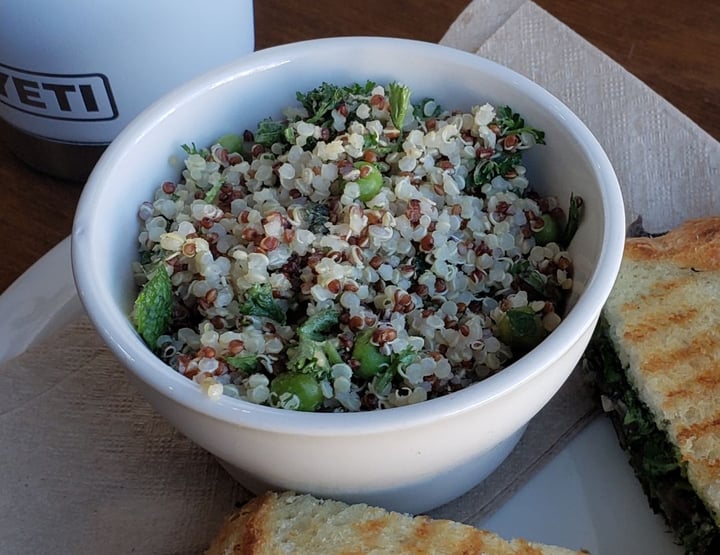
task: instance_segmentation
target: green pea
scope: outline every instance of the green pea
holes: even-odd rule
[[[323,400],[323,396],[321,386],[312,375],[295,372],[281,374],[273,379],[270,386],[271,398],[277,402],[288,396],[295,396],[299,403],[295,410],[309,412],[313,412],[319,408]]]
[[[522,352],[526,352],[532,349],[546,337],[547,333],[543,326],[540,316],[533,311],[531,307],[525,305],[524,307],[512,308],[508,310],[498,323],[497,334],[498,339],[515,351]]]
[[[238,153],[242,152],[243,145],[243,141],[242,137],[236,134],[226,134],[219,138],[217,142],[222,146],[232,153]]]
[[[354,370],[356,374],[365,379],[370,379],[389,366],[390,362],[390,357],[383,354],[377,346],[371,343],[375,328],[367,328],[359,333],[356,337],[351,356],[360,363]]]
[[[533,233],[536,243],[541,246],[544,246],[552,242],[556,242],[560,239],[561,233],[561,227],[557,221],[548,214],[543,214],[542,219],[544,224],[541,229]]]
[[[368,201],[378,194],[382,187],[383,183],[383,177],[377,166],[369,162],[362,161],[354,163],[354,167],[363,171],[363,168],[369,168],[369,172],[367,169],[367,174],[357,179],[355,182],[358,186],[360,191],[359,199],[364,202]]]

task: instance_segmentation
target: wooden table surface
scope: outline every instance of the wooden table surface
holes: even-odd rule
[[[681,110],[716,139],[720,139],[720,4],[715,0],[697,0],[680,4],[674,0],[534,0],[541,6],[609,55]],[[372,35],[411,38],[437,42],[469,2],[465,0],[366,0],[350,3],[321,0],[294,2],[287,0],[256,0],[255,5],[256,49],[293,41],[339,35]],[[39,258],[70,233],[74,211],[82,189],[81,185],[65,182],[42,175],[19,162],[4,145],[0,143],[0,234],[3,244],[0,248],[0,293],[4,290]]]

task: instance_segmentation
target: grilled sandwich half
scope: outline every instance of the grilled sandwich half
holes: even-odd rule
[[[455,555],[569,555],[577,552],[557,547],[532,543],[520,539],[506,541],[494,534],[448,520],[433,520],[424,516],[414,517],[362,504],[349,505],[338,501],[318,499],[309,495],[299,495],[288,492],[280,494],[270,492],[255,498],[228,518],[205,555],[350,555],[371,554],[416,555],[420,554]]]
[[[688,553],[720,553],[720,217],[691,220],[662,236],[627,239],[619,276],[604,309],[598,331],[586,355],[586,361],[595,375],[603,396],[603,406],[613,418],[620,439],[654,509],[664,515]]]

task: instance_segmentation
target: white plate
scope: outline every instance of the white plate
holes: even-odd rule
[[[529,481],[493,515],[479,524],[508,538],[520,536],[537,541],[579,549],[585,548],[595,555],[668,555],[681,554],[660,518],[652,513],[616,439],[611,425],[604,417],[593,422]],[[75,290],[70,267],[70,243],[68,237],[44,256],[0,296],[0,363],[24,351],[28,346],[82,314],[82,308]]]

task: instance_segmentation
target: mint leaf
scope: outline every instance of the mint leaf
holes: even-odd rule
[[[225,357],[225,362],[239,371],[246,373],[251,373],[257,367],[258,361],[258,354],[244,353],[246,354],[239,354],[227,357]]]
[[[158,338],[168,330],[172,317],[172,306],[173,302],[171,281],[164,264],[161,263],[141,291],[135,301],[133,313],[136,328],[143,339],[150,348],[154,350],[157,346]]]
[[[255,284],[247,291],[245,302],[240,306],[240,310],[243,314],[253,316],[268,317],[284,325],[286,322],[286,315],[282,308],[278,305],[273,296],[272,291],[272,287],[268,284]]]
[[[307,337],[316,341],[322,341],[326,339],[332,328],[338,324],[339,320],[340,312],[334,309],[328,308],[317,312],[308,318],[298,329],[298,335]]]

